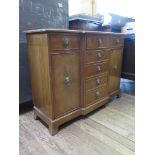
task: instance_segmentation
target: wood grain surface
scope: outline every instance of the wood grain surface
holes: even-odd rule
[[[78,116],[86,114],[98,108],[109,101],[109,97],[116,95],[118,98],[120,95],[120,80],[121,66],[122,54],[123,36],[102,33],[98,34],[94,33],[86,32],[63,31],[59,31],[51,30],[47,31],[43,29],[40,33],[27,33],[27,39],[29,55],[29,61],[31,77],[32,88],[32,92],[35,114],[36,115],[48,124],[50,133],[53,135],[58,132],[58,127],[64,123]],[[107,80],[104,80],[103,84],[99,87],[98,85],[101,81],[101,79],[97,79],[96,84],[90,89],[92,90],[87,90],[87,82],[92,79],[102,77],[100,76],[107,75]]]
[[[49,60],[48,53],[47,38],[47,34],[37,34],[35,35],[27,36],[28,48],[29,63],[30,69],[32,92],[33,100],[33,104],[50,117],[51,117],[52,109],[51,100],[52,102],[52,91],[50,85],[50,79]]]

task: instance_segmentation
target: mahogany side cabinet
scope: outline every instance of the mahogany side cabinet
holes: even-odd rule
[[[39,118],[48,124],[50,133],[53,135],[57,133],[59,126],[72,119],[80,115],[84,115],[109,102],[109,98],[114,95],[120,97],[120,80],[122,57],[124,39],[124,35],[118,33],[90,31],[69,30],[49,29],[40,29],[36,30],[32,30],[26,31],[28,51],[31,81],[33,101],[34,105],[34,115],[35,119]]]

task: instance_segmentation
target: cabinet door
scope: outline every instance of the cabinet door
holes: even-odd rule
[[[79,68],[79,55],[75,53],[71,54],[70,53],[68,54],[61,54],[53,55],[52,58],[52,63],[54,74],[51,76],[55,77],[53,78],[54,84],[54,117],[57,118],[63,115],[79,108],[80,106],[80,87]]]
[[[109,93],[111,94],[115,91],[120,89],[120,75],[121,71],[122,57],[122,49],[116,49],[111,51],[110,62],[110,69],[109,84]]]
[[[122,67],[122,77],[127,79],[134,80],[135,80],[135,39],[131,38],[133,39],[129,38],[126,38],[124,42],[123,58]]]

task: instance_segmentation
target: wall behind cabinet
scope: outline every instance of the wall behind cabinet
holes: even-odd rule
[[[29,101],[32,99],[31,90],[30,79],[28,61],[26,44],[26,40],[25,35],[23,31],[32,29],[49,28],[58,28],[67,29],[68,27],[68,0],[20,0],[19,3],[19,94],[20,98],[19,99],[19,103],[21,103]]]

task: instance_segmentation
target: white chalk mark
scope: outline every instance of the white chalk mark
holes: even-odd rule
[[[20,0],[20,2],[23,12],[25,10],[24,3],[24,1],[22,0]]]
[[[32,13],[33,5],[32,1],[30,1],[30,2],[30,10]]]
[[[62,3],[58,3],[58,6],[62,8],[63,6],[63,4]]]

